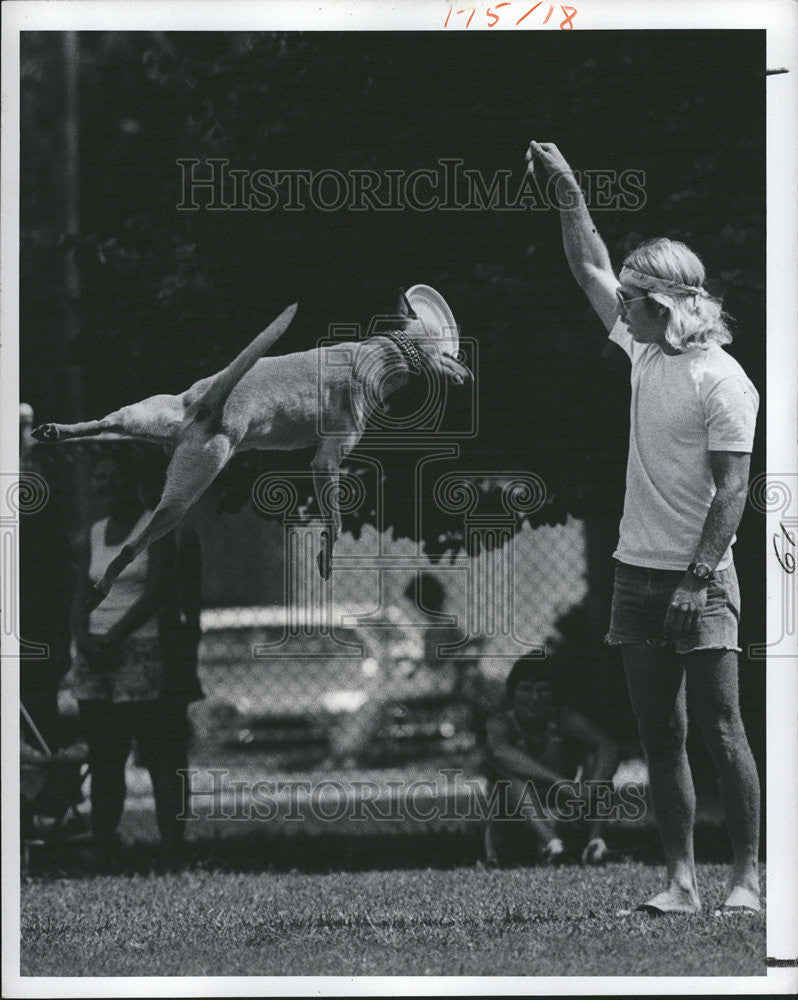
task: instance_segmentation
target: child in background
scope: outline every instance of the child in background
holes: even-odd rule
[[[562,837],[564,818],[544,805],[553,786],[560,782],[573,782],[579,768],[582,780],[611,781],[619,760],[618,746],[606,733],[592,725],[583,715],[560,701],[551,665],[544,661],[522,658],[515,663],[506,681],[509,709],[491,715],[486,724],[486,754],[482,767],[490,782],[499,786],[511,813],[518,811],[534,837],[541,857],[554,864],[565,859],[566,849]],[[593,816],[587,820],[587,843],[582,853],[583,864],[602,864],[607,854],[602,820]],[[489,820],[485,836],[486,860],[491,865],[499,864],[498,824]],[[582,786],[585,805],[590,806],[590,786]],[[544,808],[534,808],[538,802]]]

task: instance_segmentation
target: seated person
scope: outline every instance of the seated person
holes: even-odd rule
[[[599,864],[606,858],[607,848],[602,835],[603,822],[590,807],[596,786],[576,784],[574,780],[580,770],[582,780],[610,782],[618,764],[618,747],[608,735],[591,724],[582,714],[565,704],[557,697],[554,673],[549,662],[522,658],[515,663],[506,681],[509,709],[490,715],[486,725],[486,752],[483,769],[491,784],[501,792],[496,801],[507,807],[486,827],[485,842],[487,863],[494,865],[499,863],[497,834],[508,818],[521,817],[534,838],[541,858],[550,862],[562,861],[567,853],[562,838],[568,833],[586,835],[587,844],[582,853],[582,863]],[[574,788],[562,787],[562,809],[552,806],[552,788],[561,782],[570,782]],[[583,808],[573,809],[576,796]],[[588,814],[586,824],[579,818],[584,811]]]

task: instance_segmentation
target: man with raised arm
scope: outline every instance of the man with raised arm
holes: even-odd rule
[[[739,711],[737,646],[739,591],[731,551],[745,503],[759,395],[738,363],[721,348],[732,340],[720,303],[704,289],[705,270],[698,256],[682,243],[663,238],[646,241],[627,255],[616,278],[605,244],[598,235],[573,172],[555,144],[532,142],[526,154],[529,171],[540,164],[555,184],[565,250],[570,269],[614,341],[631,357],[631,421],[624,510],[620,527],[608,643],[621,645],[627,682],[649,770],[651,790],[667,865],[668,887],[638,908],[651,913],[700,911],[693,850],[695,795],[686,752],[687,700],[701,728],[717,769],[733,853],[731,886],[721,912],[760,910],[757,858],[759,830],[759,783]]]

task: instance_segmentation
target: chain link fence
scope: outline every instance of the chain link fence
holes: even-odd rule
[[[314,566],[319,534],[313,527],[290,527],[285,534],[285,552],[293,562],[287,568],[278,557],[250,548],[250,558],[271,560],[284,585],[285,600],[262,606],[207,608],[203,611],[198,673],[206,698],[193,709],[195,759],[208,763],[232,753],[264,752],[284,766],[312,766],[336,750],[336,733],[357,724],[357,717],[376,713],[352,747],[360,761],[386,763],[413,754],[461,754],[475,746],[481,715],[499,700],[503,681],[513,661],[523,654],[541,656],[558,640],[557,621],[585,597],[586,587],[583,523],[570,518],[564,525],[524,528],[504,546],[433,565],[408,541],[393,541],[369,529],[357,541],[345,534],[337,544],[332,582],[324,587]],[[437,608],[424,610],[418,599],[418,581],[434,591]]]
[[[186,524],[200,544],[202,605],[197,670],[204,697],[190,705],[191,742],[188,766],[199,776],[224,772],[227,785],[281,777],[292,782],[305,773],[351,775],[380,771],[379,788],[390,784],[384,772],[401,768],[403,775],[438,774],[451,767],[475,778],[479,771],[481,730],[486,716],[500,705],[506,675],[518,656],[546,656],[559,642],[558,622],[587,596],[586,540],[584,523],[570,517],[564,524],[518,527],[518,506],[482,517],[463,512],[465,550],[432,563],[417,544],[365,526],[357,539],[345,532],[337,542],[330,581],[321,580],[316,563],[321,525],[304,517],[262,517],[248,505],[237,514],[220,513],[214,498],[198,503]],[[22,558],[29,612],[42,606],[41,588],[53,538],[64,532],[63,511],[47,501],[23,534]],[[155,828],[150,778],[134,751],[127,765],[128,798],[121,830],[129,839],[153,839]],[[62,681],[58,704],[75,735],[80,733],[71,672]],[[453,486],[433,499],[454,507],[477,488]],[[504,488],[510,497],[518,483],[509,481]],[[66,498],[69,486],[54,491]]]

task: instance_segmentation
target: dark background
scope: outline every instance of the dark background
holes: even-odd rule
[[[563,521],[569,512],[588,521],[593,605],[575,625],[573,643],[595,662],[608,598],[610,558],[622,501],[628,414],[628,374],[624,357],[600,359],[605,333],[566,269],[556,212],[282,212],[179,212],[179,157],[225,157],[235,169],[433,169],[441,157],[458,157],[487,177],[511,167],[520,185],[529,139],[556,141],[576,169],[645,170],[646,204],[640,211],[603,211],[594,215],[615,264],[641,239],[661,234],[684,240],[700,254],[738,329],[730,352],[739,359],[763,397],[752,475],[764,469],[765,393],[765,198],[764,31],[498,33],[81,33],[79,42],[79,228],[68,233],[64,35],[25,33],[22,46],[21,293],[21,398],[33,404],[38,420],[93,417],[157,391],[176,391],[221,367],[291,300],[300,302],[298,317],[277,348],[280,353],[312,346],[332,322],[362,322],[394,305],[397,287],[425,281],[445,294],[466,337],[479,341],[479,436],[462,444],[461,469],[530,470],[547,483],[549,501],[532,523]],[[764,637],[763,525],[758,514],[747,511],[736,548],[744,606],[741,646]],[[397,535],[412,534],[412,457],[395,454],[386,465],[387,522]],[[764,689],[761,665],[743,663],[743,700],[757,755],[764,759]],[[246,502],[253,476],[272,460],[260,455],[236,461],[225,475],[220,501],[230,510]],[[460,546],[462,528],[452,516],[431,510],[424,520],[428,553]],[[346,525],[355,532],[373,516],[368,503]],[[309,455],[298,453],[279,460],[305,470]]]

